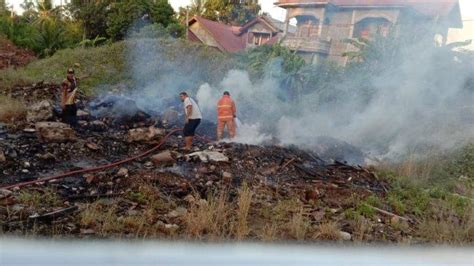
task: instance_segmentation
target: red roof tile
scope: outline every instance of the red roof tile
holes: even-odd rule
[[[197,16],[196,16],[188,23],[192,24],[196,21],[202,24],[202,25],[213,37],[218,44],[226,51],[231,52],[235,52],[240,51],[245,49],[245,41],[242,37],[237,35],[239,31],[240,27],[235,27],[231,26],[221,23],[213,21]]]

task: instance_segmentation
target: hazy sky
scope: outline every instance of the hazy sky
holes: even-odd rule
[[[455,29],[451,29],[449,37],[450,41],[462,41],[468,39],[474,39],[474,0],[460,0],[461,10],[464,22],[464,28],[461,30]],[[285,16],[285,10],[274,6],[273,4],[277,0],[259,0],[263,11],[269,13],[274,17],[278,19],[283,20]],[[168,0],[174,8],[177,9],[181,6],[185,6],[189,4],[192,0]],[[24,0],[7,0],[7,4],[8,3],[14,6],[15,10],[20,11],[20,5]],[[62,2],[66,2],[66,0],[52,0],[57,4]],[[474,44],[470,47],[474,48]],[[442,1],[444,0],[437,0]]]

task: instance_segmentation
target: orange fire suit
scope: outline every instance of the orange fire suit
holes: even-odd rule
[[[217,136],[218,140],[222,139],[225,127],[227,126],[228,132],[230,138],[234,138],[236,131],[236,127],[234,119],[236,115],[236,106],[233,100],[228,95],[224,95],[218,102],[217,107],[218,122],[217,129]]]

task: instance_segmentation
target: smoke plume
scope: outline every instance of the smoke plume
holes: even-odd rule
[[[266,74],[260,79],[253,81],[245,70],[238,68],[223,72],[213,61],[187,53],[178,53],[171,57],[164,52],[171,46],[161,46],[159,41],[151,39],[130,40],[128,61],[130,70],[138,85],[137,104],[144,109],[164,110],[168,107],[167,101],[176,104],[178,92],[188,90],[198,101],[206,120],[216,121],[216,104],[223,91],[229,91],[237,105],[238,117],[242,123],[236,141],[258,144],[275,138],[285,145],[297,145],[308,150],[317,146],[322,137],[332,137],[356,146],[367,153],[380,158],[394,159],[400,156],[430,149],[447,150],[462,146],[474,139],[474,95],[471,81],[474,77],[474,61],[469,61],[469,52],[463,57],[446,58],[439,55],[442,48],[417,45],[406,47],[393,67],[379,72],[365,81],[367,86],[362,89],[356,76],[333,85],[345,93],[334,96],[338,99],[325,102],[320,90],[307,92],[297,99],[289,99],[286,95],[291,88],[285,88],[274,74],[282,71],[281,62],[278,58],[268,63]],[[221,71],[221,80],[208,80],[212,72]],[[371,88],[367,98],[367,87]]]

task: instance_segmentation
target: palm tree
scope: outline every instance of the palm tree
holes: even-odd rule
[[[205,13],[205,8],[206,0],[193,0],[191,4],[190,11],[190,16],[198,15],[199,16],[203,15],[204,11]]]

